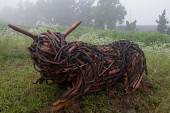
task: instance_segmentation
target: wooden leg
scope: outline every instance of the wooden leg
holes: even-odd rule
[[[74,86],[64,94],[61,98],[62,99],[60,99],[52,104],[52,111],[58,111],[59,110],[68,104],[76,99],[81,96],[82,92],[80,87],[81,87],[83,79],[82,76],[77,76],[77,80],[75,81],[77,81],[75,86]]]
[[[74,96],[69,99],[65,100],[61,99],[52,104],[52,111],[57,111],[61,109],[65,106],[68,105],[68,104],[76,99],[81,96],[81,93],[79,93],[79,94]]]

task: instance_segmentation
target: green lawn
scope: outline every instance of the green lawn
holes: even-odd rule
[[[148,67],[149,75],[145,76],[142,82],[141,86],[138,90],[131,94],[125,94],[121,91],[117,91],[113,89],[109,91],[103,91],[95,93],[86,94],[74,102],[69,106],[61,110],[60,113],[74,113],[78,112],[85,113],[124,113],[128,112],[137,113],[170,113],[170,36],[166,36],[158,33],[143,33],[133,32],[107,31],[101,31],[107,35],[102,35],[100,30],[95,30],[91,33],[87,28],[87,33],[80,29],[80,34],[81,32],[85,33],[79,36],[77,33],[79,30],[74,33],[68,37],[68,41],[79,40],[94,44],[106,44],[111,42],[115,40],[124,39],[126,35],[128,40],[132,40],[138,43],[144,51],[147,58],[147,63]],[[39,75],[34,69],[28,52],[26,48],[30,45],[31,39],[10,30],[0,33],[0,112],[5,113],[49,113],[51,104],[63,94],[65,90],[64,86],[55,85],[37,84],[32,84],[38,79]],[[140,38],[144,37],[144,39]]]

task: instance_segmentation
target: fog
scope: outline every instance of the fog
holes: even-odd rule
[[[120,1],[125,7],[127,12],[126,19],[126,20],[133,21],[135,19],[137,20],[137,24],[149,25],[153,25],[157,24],[154,20],[158,19],[158,15],[161,14],[164,9],[166,9],[166,17],[167,17],[169,21],[170,19],[170,0],[120,0]]]
[[[0,0],[0,9],[4,8],[2,7],[8,6],[15,7],[18,3],[20,1],[26,1],[24,0]],[[31,2],[36,2],[36,0],[27,0]]]
[[[166,16],[170,21],[170,10],[169,3],[170,5],[170,0],[119,0],[122,5],[124,6],[126,11],[127,11],[127,15],[125,16],[125,20],[123,21],[127,21],[131,22],[135,20],[137,20],[137,24],[140,25],[156,25],[158,24],[154,21],[157,19],[158,19],[158,15],[161,14],[164,9],[166,9]],[[19,1],[25,1],[23,0],[0,0],[0,9],[1,9],[6,6],[15,7],[16,7]],[[26,0],[34,3],[37,1],[35,0]],[[122,23],[125,24],[125,23],[126,22]]]
[[[4,7],[8,6],[13,7],[17,7],[15,6],[19,3],[17,2],[24,1],[26,0],[0,0],[0,9],[2,9]],[[34,2],[35,4],[36,0],[29,0],[27,1]]]

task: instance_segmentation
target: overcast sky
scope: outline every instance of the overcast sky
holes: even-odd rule
[[[125,22],[126,20],[130,21],[134,21],[136,18],[138,26],[139,25],[151,25],[158,24],[154,21],[157,19],[158,19],[158,15],[161,14],[165,8],[167,13],[166,16],[170,22],[170,0],[119,0],[125,8],[128,14],[126,16]],[[23,0],[0,0],[0,9],[5,6],[16,6],[16,4],[20,1],[25,1]],[[36,0],[30,0],[28,1],[35,2],[36,2]]]
[[[120,0],[120,2],[121,2],[124,7],[125,5],[126,10],[128,14],[126,16],[126,20],[130,21],[134,21],[135,19],[137,20],[137,24],[144,24],[149,25],[149,24],[151,25],[158,24],[154,21],[157,19],[158,19],[159,14],[162,14],[163,10],[166,9],[166,16],[170,22],[170,0]]]

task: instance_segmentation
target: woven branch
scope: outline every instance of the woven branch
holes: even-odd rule
[[[120,83],[124,84],[124,88],[126,92],[136,90],[139,86],[145,71],[147,73],[146,66],[146,59],[142,50],[137,45],[132,42],[124,40],[111,43],[112,44],[98,46],[92,45],[82,42],[78,41],[69,43],[67,42],[62,34],[50,31],[46,33],[42,33],[34,42],[29,49],[36,69],[40,72],[41,76],[36,83],[42,83],[45,81],[51,80],[57,83],[66,83],[71,89],[66,92],[60,100],[62,100],[62,103],[72,99],[74,97],[78,95],[80,96],[86,93],[99,91],[108,88],[112,87],[117,84]],[[61,109],[57,107],[61,104],[55,105],[54,109],[56,110]]]
[[[78,22],[71,26],[68,30],[62,34],[58,32],[53,32],[49,30],[45,33],[38,35],[33,34],[14,25],[8,25],[13,29],[26,35],[32,37],[34,41],[28,49],[31,55],[35,69],[39,72],[41,77],[35,82],[41,84],[44,82],[48,83],[48,80],[52,80],[55,83],[62,83],[68,87],[68,91],[58,100],[52,104],[52,110],[56,111],[62,108],[69,103],[82,95],[86,93],[100,91],[107,88],[111,88],[120,84],[120,83],[124,85],[123,89],[127,92],[131,92],[136,90],[139,86],[145,72],[147,75],[146,59],[143,52],[138,45],[130,41],[123,40],[114,42],[107,45],[103,45],[99,46],[95,45],[91,45],[80,41],[72,42],[68,43],[65,39],[66,36],[78,26],[82,22]]]

